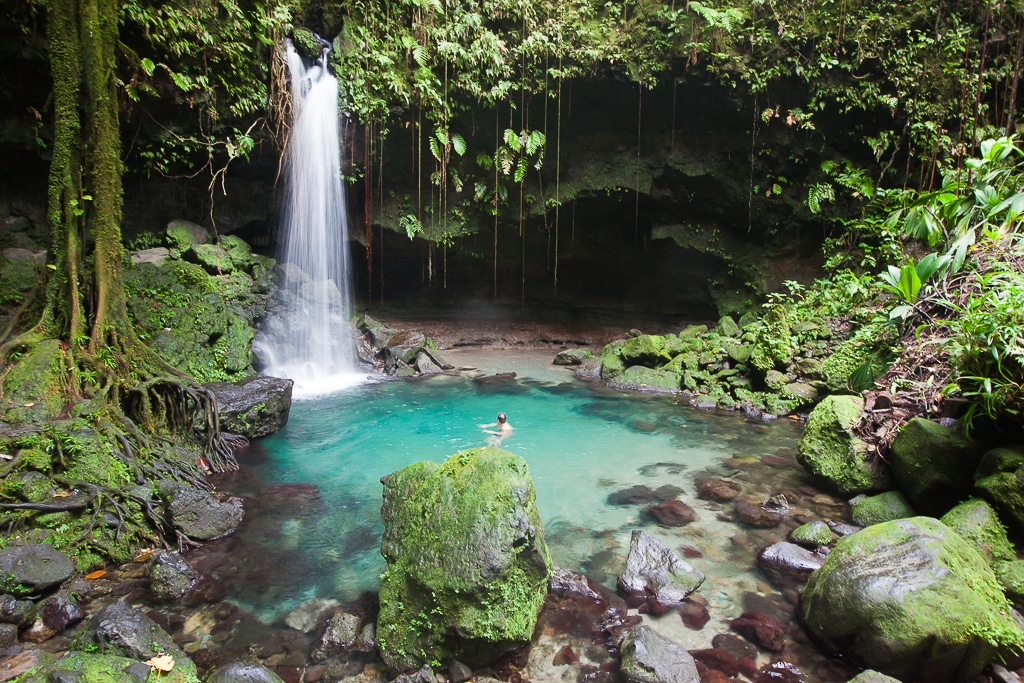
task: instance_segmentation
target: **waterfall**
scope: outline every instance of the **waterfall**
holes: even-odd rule
[[[341,140],[337,81],[326,64],[326,52],[314,64],[308,64],[289,42],[285,50],[291,79],[293,119],[286,155],[285,198],[280,234],[283,277],[273,315],[269,316],[255,343],[265,362],[264,373],[295,380],[294,395],[298,397],[328,393],[358,382],[361,377],[355,373],[356,353],[349,317],[351,302],[347,215],[341,172]]]

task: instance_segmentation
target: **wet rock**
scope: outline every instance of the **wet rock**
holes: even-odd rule
[[[157,601],[172,601],[182,598],[194,588],[202,579],[201,575],[177,552],[163,552],[158,554],[150,566],[149,574],[150,582],[150,592]]]
[[[681,375],[670,370],[649,368],[638,365],[634,365],[627,368],[620,374],[609,380],[608,387],[658,393],[675,393],[680,390],[681,382]]]
[[[88,683],[98,681],[106,681],[118,683],[144,683],[149,679],[156,680],[157,676],[166,683],[186,683],[197,680],[195,669],[190,660],[187,664],[180,664],[175,659],[175,666],[167,673],[153,674],[153,670],[145,663],[117,655],[79,652],[71,652],[58,659],[40,659],[35,668],[20,679],[24,683]]]
[[[1016,560],[1016,553],[996,512],[987,501],[979,498],[973,498],[954,507],[941,518],[942,522],[955,531],[978,551],[993,566],[997,563]]]
[[[772,528],[779,525],[783,519],[783,515],[779,511],[767,509],[764,506],[752,503],[740,502],[735,504],[734,509],[740,521],[750,526],[758,528]]]
[[[719,502],[727,502],[732,500],[740,494],[741,488],[737,483],[723,479],[709,478],[697,478],[695,482],[697,490],[698,497],[704,499]]]
[[[548,590],[552,593],[574,596],[599,601],[604,601],[593,587],[589,580],[583,575],[556,566],[552,571],[548,581]]]
[[[424,664],[415,674],[403,674],[394,679],[393,683],[438,683],[438,678],[433,672],[428,664]]]
[[[163,629],[140,611],[119,600],[105,607],[95,614],[78,633],[72,643],[72,649],[86,651],[96,649],[103,654],[111,654],[141,661],[148,660],[160,654],[170,655],[176,662],[175,668],[183,673],[195,676],[196,669],[194,664]]]
[[[654,490],[654,496],[656,500],[663,501],[670,501],[675,499],[685,491],[681,488],[673,485],[663,485]]]
[[[636,599],[643,599],[666,605],[676,604],[681,602],[701,585],[705,579],[705,575],[688,564],[672,551],[643,530],[634,530],[632,534],[630,548],[625,567],[618,577],[618,586],[628,595]]]
[[[251,439],[258,438],[277,432],[286,424],[289,416],[292,399],[293,380],[262,375],[258,375],[234,383],[214,382],[204,385],[216,395],[220,424],[223,431],[244,436]]]
[[[655,499],[654,491],[648,487],[643,485],[636,485],[629,488],[617,491],[609,495],[606,502],[611,505],[625,505],[647,503]]]
[[[992,568],[1007,598],[1020,610],[1024,607],[1024,560],[1014,560],[1005,562],[996,562]]]
[[[772,467],[790,467],[793,463],[791,459],[775,455],[764,455],[759,459],[762,463]]]
[[[850,501],[851,509],[851,517],[854,523],[862,527],[866,527],[871,525],[915,516],[914,510],[899,491],[890,491],[872,496],[857,496]]]
[[[683,602],[679,609],[680,614],[683,622],[687,627],[693,630],[699,630],[703,628],[711,618],[707,606],[695,601],[688,600]]]
[[[36,604],[29,600],[20,600],[11,595],[0,595],[0,622],[12,624],[19,627],[27,627],[33,623],[37,618],[38,610]]]
[[[553,666],[573,665],[579,662],[579,656],[570,645],[565,645],[556,653],[552,661]]]
[[[18,642],[18,628],[16,625],[7,623],[0,623],[0,653]],[[0,673],[0,677],[2,677],[2,673]]]
[[[756,647],[747,641],[735,635],[727,633],[721,633],[714,636],[712,640],[712,646],[717,649],[723,650],[731,654],[737,661],[745,658],[754,659],[758,656],[758,651]]]
[[[0,551],[0,590],[18,596],[27,595],[44,590],[61,583],[70,577],[74,570],[74,566],[70,559],[50,545],[39,544],[37,545],[11,546]]]
[[[699,662],[710,670],[715,670],[730,676],[737,676],[740,670],[738,659],[731,653],[723,649],[711,648],[706,649],[690,650],[689,652],[695,661]]]
[[[805,683],[807,679],[802,671],[794,665],[784,661],[779,661],[763,667],[758,671],[755,679],[755,683]]]
[[[230,497],[222,501],[213,494],[172,480],[163,480],[157,483],[158,491],[164,499],[172,525],[190,538],[197,540],[211,540],[229,535],[235,530],[240,523],[244,513],[242,499]]]
[[[444,370],[432,357],[429,353],[422,350],[417,353],[415,363],[415,367],[418,372],[424,375],[441,374]]]
[[[670,500],[650,506],[645,510],[660,524],[671,527],[684,526],[692,522],[696,519],[696,513],[691,507],[679,500]]]
[[[395,336],[398,332],[397,330],[389,327],[367,315],[363,315],[356,324],[358,330],[362,332],[365,338],[370,345],[374,355],[379,354]]]
[[[801,603],[804,620],[810,634],[826,648],[844,654],[852,663],[873,668],[901,679],[943,680],[953,671],[963,680],[970,680],[991,661],[1019,648],[1024,632],[1012,616],[1010,608],[985,560],[973,547],[936,519],[917,517],[878,524],[839,540],[823,565],[808,581]]]
[[[311,652],[310,657],[315,662],[321,662],[328,658],[342,653],[352,648],[359,637],[361,620],[358,615],[342,611],[332,613],[327,620],[322,631]]]
[[[739,617],[730,621],[730,628],[739,633],[748,640],[766,650],[773,652],[782,652],[784,648],[785,629],[781,623],[773,617],[763,612],[755,610],[745,612]]]
[[[284,683],[282,678],[265,666],[257,663],[242,661],[234,661],[219,667],[207,677],[206,683]]]
[[[563,350],[557,353],[552,364],[564,366],[576,366],[581,365],[583,361],[594,356],[589,349],[573,348]]]
[[[850,535],[859,531],[863,528],[857,525],[832,522],[827,522],[829,528],[837,535],[841,537]]]
[[[850,495],[888,488],[889,474],[867,449],[867,444],[853,433],[853,426],[860,418],[864,409],[864,400],[860,396],[830,395],[815,407],[808,419],[804,433],[798,445],[797,460],[808,472],[835,491],[843,495]]]
[[[819,521],[811,521],[796,528],[790,534],[790,540],[794,543],[812,549],[817,547],[830,545],[834,539],[832,531],[825,522]]]
[[[380,592],[380,611],[377,622],[377,647],[383,661],[397,669],[406,671],[422,664],[423,653],[446,662],[454,656],[472,666],[483,664],[529,642],[547,592],[551,564],[525,460],[495,447],[463,450],[439,464],[428,462],[415,463],[383,477],[383,502],[381,513],[385,527],[380,551],[387,563]],[[409,628],[410,620],[429,613],[428,623],[416,629]]]
[[[797,581],[803,584],[813,571],[821,567],[824,557],[793,543],[779,542],[766,547],[758,556],[758,566],[776,583],[784,584],[788,581]]]
[[[876,671],[872,670],[866,670],[849,679],[848,683],[900,683],[899,680]]]
[[[944,513],[971,493],[974,473],[980,461],[981,451],[976,443],[968,439],[959,431],[922,418],[915,417],[909,420],[902,428],[891,444],[889,464],[900,489],[915,506],[925,514],[937,516]]]
[[[292,628],[302,632],[311,632],[326,616],[330,612],[341,605],[339,601],[332,599],[314,598],[303,603],[288,613],[285,618],[285,624]]]
[[[576,378],[584,380],[597,380],[601,379],[602,365],[602,360],[598,357],[590,357],[581,361],[576,370]]]
[[[54,632],[58,632],[73,624],[77,623],[84,618],[85,614],[72,594],[66,591],[60,591],[45,600],[40,609],[40,617],[43,624]]]
[[[699,683],[700,677],[693,657],[677,644],[661,635],[646,625],[642,625],[631,630],[621,645],[622,671],[630,680],[639,683]]]

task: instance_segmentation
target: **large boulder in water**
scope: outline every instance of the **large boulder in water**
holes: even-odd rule
[[[919,517],[878,524],[840,539],[821,567],[809,579],[802,600],[803,616],[810,634],[831,651],[841,653],[851,661],[906,680],[972,680],[989,662],[1018,652],[1024,635],[989,566],[973,547],[935,518]]]
[[[163,480],[157,483],[158,490],[165,503],[172,525],[191,539],[204,541],[223,537],[233,533],[240,523],[244,514],[241,498],[231,497],[222,500],[212,493],[172,480]]]
[[[378,648],[383,661],[397,670],[408,670],[436,660],[447,661],[455,657],[473,667],[529,642],[546,593],[551,564],[526,463],[522,458],[497,448],[481,448],[456,453],[440,465],[430,462],[415,463],[382,478],[384,531],[381,552],[387,563],[380,592],[380,611],[377,624]]]
[[[891,470],[901,490],[919,511],[931,515],[940,515],[971,494],[974,473],[979,463],[981,452],[976,444],[955,429],[921,418],[913,418],[905,424],[892,443],[889,461]]]
[[[277,432],[287,423],[292,399],[293,380],[261,375],[257,375],[235,383],[215,382],[204,385],[214,393],[217,399],[220,424],[223,431],[252,438],[258,438]]]
[[[816,406],[809,416],[804,433],[798,445],[797,460],[808,472],[817,477],[835,491],[843,495],[851,495],[888,488],[889,474],[868,452],[866,443],[853,433],[853,427],[863,413],[865,402],[860,396],[830,395]]]

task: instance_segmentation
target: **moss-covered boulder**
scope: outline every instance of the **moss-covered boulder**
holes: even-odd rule
[[[203,226],[181,219],[175,219],[168,223],[165,230],[165,240],[168,246],[180,254],[185,252],[195,245],[200,244],[206,244],[210,238],[210,232]]]
[[[603,348],[599,356],[601,363],[601,378],[607,381],[619,375],[626,369],[626,365],[620,353],[620,349],[624,342],[620,340],[611,342]]]
[[[972,546],[934,518],[918,517],[879,524],[840,539],[821,567],[809,579],[802,600],[803,617],[810,634],[831,652],[841,653],[852,662],[905,680],[970,681],[991,661],[1017,654],[1024,639],[1024,631],[1011,615],[1010,607],[990,567]]]
[[[13,546],[0,550],[0,592],[20,596],[32,594],[59,584],[69,578],[74,570],[74,565],[68,557],[48,544],[33,544],[35,545]]]
[[[752,353],[749,360],[752,365],[761,371],[766,372],[778,366],[783,366],[790,362],[796,350],[795,342],[790,325],[786,308],[780,304],[770,307],[762,318]]]
[[[665,349],[665,338],[660,335],[653,335],[643,334],[625,340],[619,348],[618,352],[626,366],[639,365],[653,368],[664,364],[671,360],[671,356]]]
[[[798,445],[797,459],[807,471],[824,482],[828,487],[842,495],[851,495],[888,488],[890,477],[883,464],[876,461],[868,451],[866,444],[851,431],[864,410],[864,399],[858,396],[833,395],[827,397],[816,406],[809,416],[804,433]]]
[[[921,512],[937,516],[944,513],[957,503],[970,495],[973,484],[973,475],[980,461],[981,451],[976,444],[952,427],[947,427],[926,419],[915,417],[906,423],[892,442],[889,461],[890,468],[900,488]]]
[[[204,385],[216,395],[221,429],[229,433],[243,435],[250,439],[262,437],[277,432],[287,423],[292,401],[293,380],[262,375],[258,375],[233,383],[214,382]]]
[[[551,564],[535,502],[535,492],[524,459],[495,447],[466,450],[450,457],[442,464],[421,461],[384,477],[382,554],[387,562],[380,593],[380,612],[377,623],[378,649],[383,660],[397,670],[407,670],[457,659],[471,665],[481,664],[529,642],[545,595]]]
[[[834,539],[833,533],[829,526],[824,522],[819,520],[815,520],[804,524],[798,527],[791,532],[789,537],[792,542],[807,548],[815,548],[830,545]]]
[[[4,422],[19,424],[26,423],[38,423],[58,417],[63,408],[62,398],[65,394],[62,388],[62,369],[71,363],[70,356],[56,338],[39,342],[25,349],[4,375],[0,395],[2,399],[2,418]]]
[[[865,527],[885,522],[913,517],[917,514],[902,494],[898,491],[888,491],[872,496],[858,496],[850,501],[852,522],[860,526]]]
[[[173,657],[173,667],[168,671],[163,671],[136,659],[109,654],[73,651],[56,660],[35,668],[18,680],[22,683],[52,683],[56,681],[73,681],[77,683],[196,683],[197,679],[195,667],[187,657],[182,660]]]
[[[21,248],[7,248],[0,253],[0,305],[15,305],[23,302],[25,294],[40,286],[44,278],[41,269],[45,261],[45,252],[34,252]]]
[[[858,370],[868,381],[883,373],[895,334],[893,327],[884,321],[878,321],[862,327],[849,338],[837,346],[822,362],[821,373],[828,388],[833,391],[843,391],[851,388],[851,379]]]
[[[633,390],[666,393],[679,392],[681,383],[681,377],[680,373],[664,369],[654,369],[637,365],[628,368],[608,382],[609,386]]]
[[[1014,560],[1006,562],[998,562],[993,567],[994,572],[1008,599],[1012,601],[1019,610],[1024,604],[1024,560]]]
[[[1024,532],[1024,447],[1015,448],[999,448],[988,451],[982,457],[975,475],[975,490],[998,510],[1008,522],[1020,532]]]
[[[1006,529],[999,519],[996,512],[987,501],[979,498],[973,498],[954,507],[941,518],[942,522],[955,531],[975,548],[993,567],[996,563],[1016,560],[1016,553],[1008,538]]]

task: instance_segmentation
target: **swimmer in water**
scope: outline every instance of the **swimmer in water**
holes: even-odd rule
[[[489,434],[504,437],[511,433],[513,429],[512,425],[507,420],[507,416],[502,411],[497,414],[497,423],[482,424],[477,426],[483,429]],[[488,428],[493,428],[496,427],[497,431],[492,431]]]

